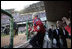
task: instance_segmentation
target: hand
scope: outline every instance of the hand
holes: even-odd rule
[[[36,33],[38,32],[34,32],[34,35],[38,34]]]

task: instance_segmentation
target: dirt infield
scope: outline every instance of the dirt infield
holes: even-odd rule
[[[14,43],[13,41],[14,45],[12,46],[16,47],[14,46],[18,46],[26,42],[27,40],[26,41],[26,37],[25,33],[21,34],[20,34],[14,37]],[[10,40],[10,36],[8,35],[4,37],[1,37],[1,47],[3,47],[7,45],[9,45]],[[67,42],[68,48],[71,48],[71,40],[69,39],[67,39]]]
[[[17,34],[14,38],[14,43],[13,41],[14,45],[12,46],[17,46],[24,43],[26,40],[26,36],[24,32],[23,34],[19,34],[17,37]],[[10,40],[10,36],[8,35],[9,36],[1,37],[1,47],[8,45],[9,45]]]

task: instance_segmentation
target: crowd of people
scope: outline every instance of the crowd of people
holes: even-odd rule
[[[48,41],[49,39],[51,43],[50,44],[51,48],[67,48],[67,40],[65,39],[69,38],[71,41],[71,25],[70,18],[62,17],[62,20],[57,20],[56,25],[56,29],[52,28],[55,26],[51,25],[51,27],[47,30],[46,28],[40,19],[39,17],[38,19],[38,13],[34,13],[32,19],[33,17],[33,29],[30,28],[29,32],[37,32],[37,34],[32,37],[29,43],[34,47],[32,48],[43,48],[43,43],[44,45],[43,41],[44,43],[44,38],[46,34],[47,31],[48,35],[47,33],[48,37]],[[46,47],[49,43],[46,45],[45,45]],[[47,46],[46,48],[48,48]]]

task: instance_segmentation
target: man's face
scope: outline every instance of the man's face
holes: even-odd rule
[[[65,23],[67,19],[68,18],[64,17],[62,19],[63,23]]]
[[[63,25],[62,21],[57,21],[57,27],[62,27],[62,23]]]
[[[34,15],[32,19],[36,18],[34,17]]]
[[[53,29],[53,27],[55,26],[51,25],[51,29]]]

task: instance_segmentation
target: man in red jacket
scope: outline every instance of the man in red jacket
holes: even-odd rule
[[[30,44],[35,48],[40,48],[38,47],[42,48],[44,36],[45,34],[45,30],[44,26],[42,22],[38,17],[38,13],[34,13],[33,16],[33,28],[32,32],[37,32],[37,34],[30,40]]]

